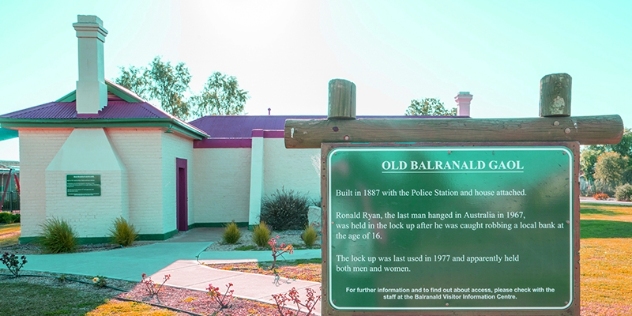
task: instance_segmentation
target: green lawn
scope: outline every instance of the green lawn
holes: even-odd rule
[[[82,291],[71,288],[66,288],[60,282],[60,286],[42,285],[18,282],[16,283],[1,283],[2,292],[0,296],[0,315],[83,315],[99,306],[112,295],[95,293],[90,291]]]

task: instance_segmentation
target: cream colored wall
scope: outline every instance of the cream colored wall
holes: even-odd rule
[[[35,237],[40,235],[40,225],[44,223],[46,219],[46,186],[45,171],[47,167],[64,143],[72,131],[72,129],[25,129],[19,129],[20,153],[20,178],[21,190],[20,195],[21,203],[21,237]]]
[[[71,133],[45,170],[46,192],[46,219],[56,218],[66,220],[79,238],[108,236],[115,219],[121,217],[128,219],[127,176],[125,170],[102,128],[77,128]],[[100,175],[101,185],[101,196],[66,196],[66,176],[70,174],[93,174]]]
[[[195,223],[225,223],[233,220],[237,222],[248,222],[249,216],[250,173],[251,161],[250,148],[202,149],[193,149],[194,162],[193,167],[193,180],[194,184],[193,195],[194,207],[189,209],[193,214]]]
[[[305,194],[312,199],[316,198],[320,198],[320,182],[319,175],[312,163],[312,157],[320,157],[320,149],[285,149],[284,138],[265,138],[264,143],[264,196],[268,196],[284,187],[287,190],[294,190],[295,192]]]
[[[176,158],[187,159],[187,174],[188,200],[188,223],[190,226],[193,222],[193,211],[195,202],[193,198],[195,191],[192,179],[193,171],[193,145],[192,140],[184,138],[172,133],[162,133],[162,177],[163,181],[162,190],[162,207],[163,227],[165,227],[165,232],[169,232],[177,229],[176,206]]]
[[[138,229],[140,234],[162,234],[166,232],[163,226],[163,194],[162,186],[163,180],[162,147],[162,136],[164,132],[157,128],[141,128],[133,129],[107,128],[106,133],[127,171],[129,203],[129,220]]]

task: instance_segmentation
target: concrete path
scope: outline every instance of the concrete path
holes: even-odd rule
[[[147,274],[157,283],[161,283],[166,273],[172,276],[165,284],[171,286],[203,291],[211,284],[224,290],[226,284],[233,282],[234,296],[274,304],[271,294],[286,293],[294,286],[299,291],[300,297],[305,298],[305,288],[312,288],[320,295],[320,283],[299,280],[291,281],[282,278],[278,285],[274,283],[275,277],[263,275],[213,269],[200,263],[215,263],[271,261],[271,254],[267,251],[203,251],[214,241],[219,240],[222,228],[197,228],[177,235],[169,240],[148,245],[103,251],[79,253],[46,255],[27,255],[28,263],[23,267],[23,271],[39,271],[90,276],[104,276],[108,278],[139,282],[143,273]],[[313,250],[295,250],[293,254],[284,256],[285,260],[321,258],[321,249]],[[320,316],[320,302],[315,310]]]

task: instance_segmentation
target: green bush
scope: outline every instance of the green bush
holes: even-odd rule
[[[301,238],[307,247],[310,248],[314,245],[318,237],[318,235],[315,229],[312,225],[308,225],[305,229],[303,233],[301,234]]]
[[[40,237],[40,242],[46,252],[51,253],[62,253],[71,252],[76,249],[76,240],[74,232],[71,227],[66,221],[54,218],[48,220],[41,226],[42,230],[42,234]]]
[[[226,225],[223,235],[223,242],[227,244],[233,244],[237,243],[241,236],[241,233],[237,225],[233,220],[232,222]]]
[[[261,247],[265,247],[270,239],[271,232],[266,223],[262,221],[260,224],[254,227],[252,238],[254,243],[258,245],[257,246]]]
[[[132,245],[138,236],[138,232],[134,225],[128,223],[128,221],[121,217],[119,217],[114,221],[113,226],[110,230],[110,237],[113,243],[125,247]]]
[[[303,229],[308,223],[308,209],[312,202],[307,197],[292,190],[286,191],[284,188],[280,191],[278,190],[270,196],[266,196],[262,202],[261,220],[267,223],[274,230]]]
[[[0,224],[10,224],[14,222],[14,216],[9,212],[0,212]]]
[[[616,200],[621,201],[632,201],[632,184],[627,183],[616,188],[615,196]]]
[[[13,222],[16,223],[20,223],[21,219],[21,217],[19,213],[17,214],[13,214]]]

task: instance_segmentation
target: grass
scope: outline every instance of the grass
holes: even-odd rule
[[[103,303],[110,296],[96,294],[71,288],[59,287],[53,287],[51,286],[19,282],[15,283],[2,283],[2,296],[0,296],[0,315],[84,315]]]
[[[305,259],[289,261],[277,261],[275,270],[270,269],[272,262],[257,262],[233,264],[222,264],[208,265],[209,267],[219,269],[267,275],[275,275],[275,271],[283,280],[290,279],[288,280],[295,279],[317,282],[321,282],[322,261],[319,257],[315,259]]]
[[[632,313],[632,293],[629,289],[632,282],[632,234],[632,207],[625,206],[585,204],[580,207],[580,229],[581,239],[580,243],[581,295],[582,315],[628,315]]]
[[[632,207],[623,206],[586,204],[582,206],[580,211],[581,217],[581,295],[582,315],[632,315],[632,293],[629,289],[632,283]],[[0,298],[0,315],[82,315],[94,309],[93,315],[114,315],[118,314],[135,315],[168,315],[155,311],[146,310],[144,304],[120,303],[113,301],[103,304],[108,297],[52,286],[21,283],[3,283]],[[277,263],[277,272],[281,277],[281,281],[288,279],[299,279],[321,282],[321,258],[311,260],[283,261]],[[273,275],[274,271],[269,270],[270,262],[227,265],[212,265],[213,268]],[[0,225],[0,246],[13,242],[7,233],[19,232],[19,224]]]
[[[115,300],[111,300],[86,314],[88,316],[122,315],[133,316],[169,316],[176,315],[176,313],[172,311],[157,308],[146,304],[134,302],[123,302]]]
[[[20,223],[14,223],[12,224],[4,224],[0,225],[0,247],[10,246],[18,244],[18,239],[20,235]]]

